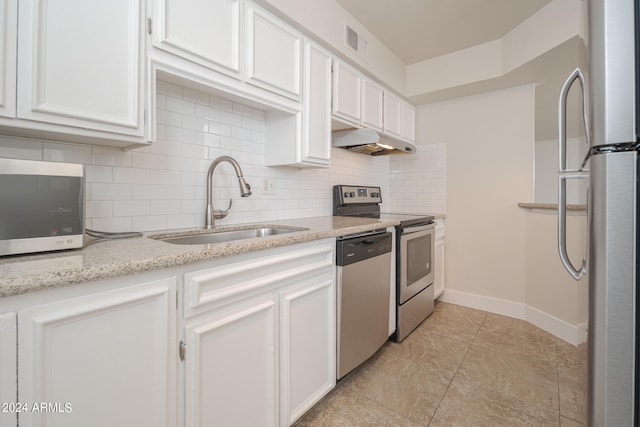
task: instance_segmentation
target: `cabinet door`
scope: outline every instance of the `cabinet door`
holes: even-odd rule
[[[155,27],[153,31],[155,46],[209,68],[239,77],[240,73],[240,0],[154,0]]]
[[[445,229],[444,220],[440,219],[436,219],[435,238],[435,266],[434,289],[435,298],[439,297],[444,293],[445,285]]]
[[[17,377],[16,373],[17,367],[17,362],[16,358],[17,352],[17,340],[16,317],[15,313],[0,314],[0,404],[15,404],[17,401]],[[17,412],[10,407],[6,411],[0,410],[0,427],[15,427],[17,424]]]
[[[0,116],[15,118],[16,69],[17,18],[17,0],[0,0]]]
[[[249,83],[299,101],[301,96],[302,52],[302,35],[265,11],[247,3],[246,10],[246,25],[245,32],[246,54],[245,79]]]
[[[322,165],[329,165],[330,160],[331,138],[331,68],[332,58],[328,53],[309,41],[305,47],[305,78],[304,103],[305,107],[303,111],[304,116],[303,123],[304,127],[302,153],[302,162],[316,163]]]
[[[333,70],[333,114],[337,116],[358,124],[361,122],[361,98],[362,76],[355,70],[335,60]]]
[[[415,140],[415,107],[403,101],[402,106],[402,128],[401,137],[409,141],[414,142]]]
[[[402,133],[401,129],[402,125],[402,100],[391,92],[385,90],[384,95],[384,133],[396,137],[401,137]]]
[[[252,301],[216,317],[186,328],[186,393],[185,402],[187,427],[230,426],[273,426],[277,424],[277,381],[276,372],[275,296],[271,295]]]
[[[166,279],[33,307],[18,312],[18,379],[19,401],[33,403],[43,402],[57,405],[47,411],[31,411],[19,414],[20,426],[61,426],[68,427],[105,426],[171,426],[176,424],[175,410],[176,406],[175,375],[177,361],[175,335],[176,309],[176,278]]]
[[[281,294],[281,425],[286,426],[293,423],[336,385],[335,286],[334,269],[329,272]]]
[[[364,79],[362,83],[362,125],[364,126],[378,131],[382,131],[383,125],[383,88],[371,80]]]
[[[87,1],[83,0],[50,1],[40,0],[21,0],[19,4],[18,49],[18,94],[17,117],[26,119],[68,126],[135,136],[143,135],[144,116],[142,99],[143,87],[141,81],[144,61],[143,34],[144,0]]]

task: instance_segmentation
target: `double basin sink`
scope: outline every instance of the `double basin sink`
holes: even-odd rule
[[[274,226],[265,226],[263,227],[256,227],[231,230],[213,230],[209,232],[195,234],[172,236],[161,235],[159,236],[150,236],[151,238],[168,243],[180,245],[203,245],[220,243],[255,238],[259,238],[309,230],[306,228],[301,228]]]

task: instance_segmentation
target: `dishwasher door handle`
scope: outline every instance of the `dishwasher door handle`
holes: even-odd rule
[[[384,239],[366,239],[368,240],[363,240],[352,244],[355,246],[370,246]]]

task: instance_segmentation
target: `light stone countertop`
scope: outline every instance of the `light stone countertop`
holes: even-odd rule
[[[539,202],[530,203],[520,202],[517,207],[532,210],[536,209],[545,210],[558,210],[558,205],[553,203],[537,203]],[[586,205],[572,204],[567,204],[567,210],[572,211],[586,211]]]
[[[223,225],[215,228],[222,231],[269,226],[308,228],[308,230],[257,238],[246,239],[207,245],[176,245],[149,238],[149,236],[160,236],[198,234],[205,231],[201,229],[162,231],[145,233],[144,237],[115,240],[100,240],[88,237],[83,249],[21,256],[0,257],[0,298],[48,289],[69,286],[86,282],[173,267],[265,249],[395,226],[398,221],[348,217],[318,217],[233,225]]]

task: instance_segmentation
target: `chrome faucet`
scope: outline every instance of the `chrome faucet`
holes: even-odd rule
[[[241,197],[247,197],[251,195],[250,185],[245,180],[240,166],[236,160],[229,156],[220,156],[213,161],[209,168],[207,176],[206,199],[205,228],[208,229],[213,229],[215,219],[220,219],[226,217],[232,205],[232,201],[231,198],[227,209],[223,211],[221,210],[217,211],[213,209],[212,192],[213,182],[212,184],[213,174],[216,166],[222,162],[229,162],[234,168],[238,179]]]

